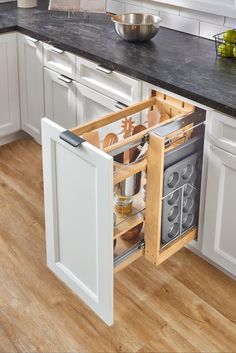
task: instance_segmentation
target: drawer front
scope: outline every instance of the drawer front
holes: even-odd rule
[[[210,138],[215,145],[231,153],[236,154],[236,119],[234,119],[221,113],[214,111],[213,111],[209,119],[208,123],[208,133]]]
[[[77,57],[77,80],[81,83],[101,93],[110,97],[115,100],[129,105],[140,100],[141,90],[141,82],[128,76],[119,73],[115,71],[110,71],[91,61],[84,59],[80,57]]]
[[[76,62],[75,55],[72,54],[66,51],[61,50],[45,43],[44,44],[44,66],[45,66],[61,74],[68,76],[73,79],[75,79],[75,72]]]

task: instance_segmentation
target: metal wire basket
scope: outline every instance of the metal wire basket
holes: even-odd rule
[[[224,39],[224,36],[226,32],[222,32],[213,36],[215,40],[216,55],[219,57],[224,57],[235,58],[236,60],[236,42],[229,41]],[[236,33],[236,29],[232,29],[235,31]]]

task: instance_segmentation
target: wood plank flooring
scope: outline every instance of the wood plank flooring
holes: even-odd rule
[[[45,257],[44,221],[43,208],[43,190],[41,164],[41,147],[30,139],[24,139],[0,148],[0,352],[140,352],[236,352],[236,283],[225,275],[186,249],[182,250],[164,263],[157,269],[143,259],[138,260],[128,268],[116,275],[115,283],[115,323],[110,329],[104,324],[47,269]]]

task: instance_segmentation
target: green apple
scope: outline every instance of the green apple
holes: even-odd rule
[[[233,56],[236,57],[236,44],[233,49]]]
[[[234,29],[230,30],[229,30],[224,33],[223,37],[225,41],[236,43],[236,30],[232,30]]]
[[[232,57],[233,55],[233,46],[229,43],[225,43],[227,44],[220,44],[217,49],[218,54],[222,56],[223,57]]]

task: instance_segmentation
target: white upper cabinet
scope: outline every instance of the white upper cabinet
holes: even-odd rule
[[[10,33],[8,34],[4,34],[0,36],[0,103],[0,137],[16,132],[20,129],[20,119],[19,96],[18,67],[17,48],[17,33]]]
[[[44,92],[43,69],[43,46],[42,42],[30,37],[18,33],[19,62],[20,93],[21,117],[22,129],[31,135],[38,141],[40,141],[41,129],[41,120],[44,116]]]
[[[44,70],[45,92],[45,116],[50,119],[59,124],[63,127],[67,129],[71,128],[76,126],[76,83],[72,79],[60,74],[46,68]]]
[[[47,119],[42,119],[42,134],[45,204],[46,241],[47,249],[47,263],[50,269],[64,282],[93,310],[110,326],[113,322],[113,196],[113,158],[86,142],[80,146],[74,147],[60,138],[61,133],[66,130]]]

